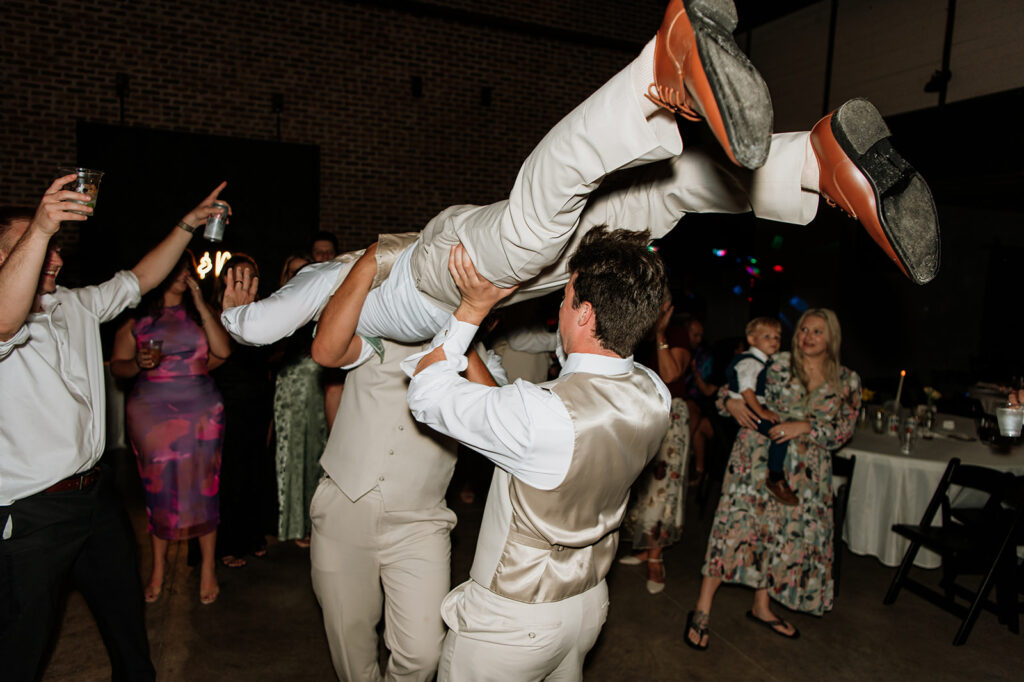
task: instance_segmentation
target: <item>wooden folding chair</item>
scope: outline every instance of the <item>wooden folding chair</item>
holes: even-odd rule
[[[983,607],[992,609],[1016,632],[1016,597],[1012,621],[1009,608],[1010,590],[1015,590],[1015,540],[1024,508],[1016,491],[1015,478],[1010,474],[983,467],[962,464],[955,457],[949,463],[919,525],[895,524],[892,530],[910,539],[910,545],[895,575],[884,599],[884,604],[892,604],[903,587],[961,618],[961,624],[953,640],[954,645],[964,644]],[[909,571],[918,552],[923,547],[940,554],[943,560],[942,594],[910,577]],[[966,524],[953,513],[950,490],[952,486],[977,490],[989,494],[985,504],[971,513]],[[956,581],[958,576],[979,573],[983,578],[975,591]],[[988,593],[998,584],[999,606],[995,608],[987,601]],[[965,606],[955,601],[958,596],[967,598],[969,605]],[[941,526],[932,524],[941,509]]]

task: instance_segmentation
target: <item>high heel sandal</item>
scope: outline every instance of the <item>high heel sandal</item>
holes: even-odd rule
[[[695,650],[702,651],[707,650],[709,642],[704,642],[704,638],[709,636],[709,614],[699,610],[689,611],[687,618],[686,629],[684,640],[687,645]],[[692,632],[697,636],[695,642],[690,636]]]
[[[657,564],[661,566],[661,575],[662,581],[660,582],[648,578],[646,585],[647,590],[650,594],[655,595],[661,593],[665,588],[665,571],[662,557],[654,558],[648,557],[649,570],[650,568],[650,564]]]

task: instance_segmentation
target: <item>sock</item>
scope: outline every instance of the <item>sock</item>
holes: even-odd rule
[[[801,186],[804,190],[816,193],[819,193],[819,168],[818,161],[811,144],[809,135],[806,142],[805,155],[805,160],[801,172]]]
[[[654,81],[654,63],[655,38],[652,38],[645,46],[638,57],[630,64],[630,74],[637,100],[644,116],[648,118],[660,111],[661,107],[653,102],[645,96],[649,87]]]
[[[768,471],[768,480],[774,482],[781,481],[784,477],[784,472],[780,471]]]

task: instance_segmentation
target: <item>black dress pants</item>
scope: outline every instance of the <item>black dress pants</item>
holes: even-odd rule
[[[10,536],[0,542],[0,677],[11,682],[37,680],[43,673],[43,664],[62,614],[61,608],[69,585],[81,591],[94,616],[111,660],[113,680],[155,680],[155,672],[150,656],[144,617],[144,605],[132,529],[114,486],[112,470],[106,469],[89,489],[36,494],[0,509],[0,534],[10,524]]]

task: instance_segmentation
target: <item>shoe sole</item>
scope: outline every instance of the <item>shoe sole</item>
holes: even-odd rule
[[[756,69],[736,43],[733,34],[738,20],[732,0],[682,0],[683,6],[693,28],[699,58],[708,81],[734,157],[739,164],[750,169],[760,168],[767,159],[773,126],[773,112],[768,88]]]
[[[844,104],[833,113],[830,124],[832,133],[839,146],[869,182],[875,194],[876,217],[890,246],[909,277],[918,284],[925,284],[936,276],[940,263],[940,238],[937,213],[932,195],[924,179],[892,146],[889,140],[891,133],[877,109],[865,99],[853,99]]]

